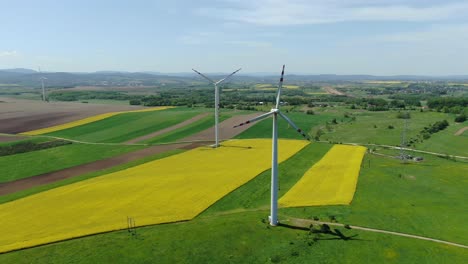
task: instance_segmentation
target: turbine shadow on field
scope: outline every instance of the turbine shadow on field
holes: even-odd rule
[[[250,146],[242,146],[226,145],[222,145],[222,144],[218,147],[227,148],[233,148],[248,149],[252,149],[252,147]],[[215,149],[214,147],[210,146],[204,146],[199,148],[201,149],[199,150],[211,150]]]
[[[235,148],[248,149],[252,149],[252,147],[250,146],[239,146],[231,145],[227,146],[225,145],[221,145],[221,147],[230,148]]]
[[[353,240],[366,241],[370,241],[368,240],[356,238],[358,234],[347,236],[344,234],[338,229],[330,229],[328,225],[324,224],[320,229],[313,229],[312,226],[308,228],[308,227],[293,225],[282,223],[278,223],[278,226],[290,229],[308,231],[310,235],[311,234],[316,234],[314,240],[341,240],[348,241]],[[336,236],[334,237],[322,238],[321,235],[325,235]]]

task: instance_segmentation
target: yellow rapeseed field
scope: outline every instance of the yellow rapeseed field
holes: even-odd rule
[[[366,151],[365,147],[358,146],[338,145],[334,145],[331,149],[324,157],[307,171],[303,176],[279,201],[280,206],[286,207],[312,206],[317,205],[327,205],[350,204],[353,198],[361,165],[362,159]]]
[[[153,107],[151,108],[127,111],[111,112],[97,115],[78,120],[67,123],[54,126],[35,130],[30,131],[21,133],[19,134],[28,135],[37,135],[49,133],[78,126],[86,124],[97,121],[123,113],[131,113],[140,112],[155,111],[167,109],[172,107]]]
[[[193,218],[221,198],[269,168],[271,163],[271,140],[265,139],[255,140],[234,140],[223,142],[222,147],[217,149],[203,147],[113,173],[53,189],[0,205],[0,253],[13,250],[96,233],[127,228],[127,216],[132,217],[138,226],[186,220]],[[295,140],[279,140],[279,160],[283,161],[290,157],[309,143],[305,141]]]

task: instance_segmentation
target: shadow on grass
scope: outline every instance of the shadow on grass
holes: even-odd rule
[[[330,229],[330,227],[326,224],[324,224],[320,225],[320,229],[315,229],[312,225],[308,228],[306,227],[290,225],[282,223],[279,223],[278,226],[290,229],[308,231],[310,235],[311,234],[316,234],[315,238],[314,239],[315,241],[322,240],[340,240],[347,241],[352,240],[365,241],[369,241],[370,240],[366,240],[357,238],[358,234],[347,236],[344,234],[338,229]],[[322,238],[321,235],[326,235],[337,236],[333,238]]]

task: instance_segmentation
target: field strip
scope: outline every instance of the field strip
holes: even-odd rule
[[[468,126],[466,126],[460,129],[454,133],[455,136],[459,136],[463,134],[464,132],[468,130]]]
[[[353,198],[363,157],[366,151],[366,147],[343,145],[334,145],[322,158],[322,159],[312,166],[292,188],[283,196],[279,200],[280,206],[285,207],[313,206],[318,205],[329,205],[350,204]]]
[[[135,220],[136,226],[140,226],[188,220],[193,218],[224,196],[252,179],[270,167],[271,139],[254,139],[252,140],[231,140],[226,142],[219,148],[202,147],[182,153],[109,174],[53,189],[0,205],[0,218],[3,222],[0,226],[0,252],[5,252],[88,235],[127,228],[127,217],[131,217]],[[279,140],[281,151],[278,161],[283,162],[306,146],[308,142],[300,140]]]
[[[135,143],[152,138],[172,131],[183,127],[193,123],[207,116],[209,114],[207,113],[203,113],[184,121],[180,123],[152,133],[136,138],[135,138],[124,143],[130,144]]]
[[[397,232],[371,228],[358,226],[348,225],[352,229],[361,230],[371,232],[388,234],[392,235],[412,238],[422,240],[430,241],[449,245],[464,248],[468,248],[468,246],[466,245],[456,243],[437,239],[420,236]],[[312,224],[326,224],[330,226],[335,226],[344,227],[344,224],[329,222],[316,221],[307,219],[291,218],[287,218],[289,219],[285,221],[291,222],[295,226],[297,225],[303,227],[308,227]]]
[[[173,107],[151,107],[153,108],[125,111],[111,112],[93,116],[78,120],[67,123],[35,130],[20,133],[20,135],[38,135],[57,131],[74,127],[90,123],[108,118],[119,114],[126,113],[146,112],[151,111],[156,111],[168,109]]]

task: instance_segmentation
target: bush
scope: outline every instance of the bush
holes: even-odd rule
[[[411,117],[410,118],[410,113],[408,112],[398,112],[397,116],[395,117],[402,119],[410,119]]]
[[[466,121],[466,115],[462,114],[462,115],[457,116],[454,121],[458,123],[461,123]]]
[[[394,129],[394,126],[392,125],[388,125],[388,129]]]
[[[137,99],[133,99],[129,101],[129,104],[132,105],[141,105],[141,101]]]
[[[314,115],[314,111],[312,110],[307,110],[306,113],[308,115]]]
[[[34,151],[51,148],[57,147],[65,145],[72,144],[72,142],[61,140],[56,140],[52,141],[40,143],[26,142],[21,142],[16,144],[5,146],[1,146],[0,149],[0,156],[14,155],[15,154],[24,153]]]

